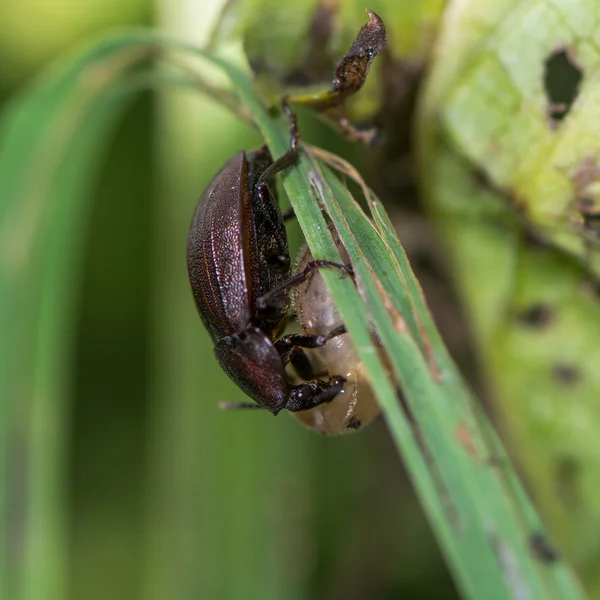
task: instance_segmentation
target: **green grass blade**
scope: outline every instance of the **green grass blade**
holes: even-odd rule
[[[338,180],[305,154],[296,168],[284,175],[284,184],[313,255],[320,258],[336,260],[336,252],[312,190],[319,190],[319,200],[325,207],[350,255],[357,273],[365,285],[367,307],[349,283],[325,272],[324,277],[368,372],[386,416],[393,437],[404,459],[460,588],[469,598],[581,598],[581,592],[569,569],[561,563],[546,566],[531,550],[528,537],[542,528],[509,463],[492,437],[483,414],[475,415],[474,402],[442,345],[405,256],[379,205],[375,204],[378,225],[385,239],[358,212],[355,204]],[[269,117],[260,105],[245,77],[228,68],[238,92],[257,120],[262,133],[276,157],[287,149],[287,137],[282,122]],[[373,347],[366,322],[370,319],[378,331],[409,408],[408,415],[402,411],[395,389]],[[410,298],[413,311],[406,312],[406,293]],[[431,346],[435,362],[422,351]],[[502,467],[494,466],[497,459],[502,461]],[[390,284],[394,276],[400,283]]]
[[[1,500],[19,508],[19,514],[8,514],[9,531],[1,536],[4,544],[0,564],[1,597],[58,600],[65,598],[65,446],[71,359],[81,266],[94,178],[109,134],[131,99],[132,85],[122,77],[150,56],[155,44],[132,35],[108,40],[79,55],[34,83],[31,89],[16,98],[4,115],[0,127],[0,259],[0,422],[1,481],[22,482],[1,491]]]

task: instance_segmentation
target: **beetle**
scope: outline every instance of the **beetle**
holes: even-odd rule
[[[346,381],[343,391],[327,404],[322,404],[309,411],[295,414],[303,424],[323,434],[335,435],[357,431],[375,419],[381,410],[363,371],[363,366],[349,337],[345,330],[339,313],[320,273],[316,272],[293,290],[293,305],[301,331],[306,335],[322,335],[335,330],[338,334],[324,345],[314,349],[311,353],[316,359],[302,371],[297,369],[302,377],[308,378],[320,366],[328,373],[342,373]],[[300,253],[296,268],[303,270],[313,259],[310,250],[306,246]],[[349,257],[338,236],[332,228],[333,237],[343,262],[349,262]],[[377,335],[372,331],[373,340],[379,345]]]
[[[339,332],[334,331],[327,334],[295,334],[279,337],[286,324],[290,307],[289,291],[309,278],[312,272],[321,268],[335,268],[347,274],[351,268],[328,261],[308,261],[301,271],[291,277],[290,260],[286,230],[273,182],[274,175],[297,161],[299,135],[295,115],[283,100],[282,105],[290,121],[291,144],[288,152],[274,162],[266,146],[247,154],[241,150],[224,165],[211,181],[199,200],[191,221],[187,246],[187,266],[192,290],[200,316],[215,345],[214,352],[220,365],[229,376],[256,404],[238,403],[236,407],[257,407],[266,409],[276,415],[284,408],[293,412],[306,410],[330,401],[342,391],[345,380],[343,376],[333,375],[326,381],[316,378],[293,386],[285,370],[286,363],[305,364],[302,348],[321,347]]]

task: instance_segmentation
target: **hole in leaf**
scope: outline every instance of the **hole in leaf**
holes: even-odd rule
[[[575,60],[572,52],[568,49],[561,49],[550,55],[545,62],[544,85],[548,100],[548,119],[552,128],[556,128],[569,112],[573,103],[577,97],[582,76],[582,70]]]
[[[552,321],[553,315],[552,309],[548,306],[540,303],[541,304],[535,304],[521,311],[517,316],[518,322],[524,325],[535,328],[544,328]]]

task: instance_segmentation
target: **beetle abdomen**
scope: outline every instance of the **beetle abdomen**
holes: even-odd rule
[[[199,201],[193,216],[188,237],[187,253],[188,269],[192,289],[199,312],[206,327],[215,341],[223,337],[246,328],[252,317],[250,292],[253,288],[253,270],[248,267],[252,252],[256,252],[255,230],[251,224],[246,155],[243,150],[229,160],[208,186]]]

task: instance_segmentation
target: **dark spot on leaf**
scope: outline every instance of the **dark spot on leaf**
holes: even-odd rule
[[[566,508],[570,510],[577,510],[580,503],[578,484],[578,479],[580,472],[580,468],[579,464],[575,458],[569,455],[562,455],[557,458],[555,464],[555,474],[556,490],[557,496],[562,504]]]
[[[532,552],[543,562],[547,564],[551,564],[557,562],[559,559],[558,551],[552,546],[546,536],[540,532],[533,532],[529,538],[529,545]]]
[[[568,114],[578,94],[582,76],[582,70],[576,61],[571,49],[563,48],[550,55],[545,62],[544,85],[548,101],[547,115],[551,128],[555,129]]]
[[[472,171],[473,179],[475,184],[478,188],[489,189],[493,189],[493,186],[486,171],[479,166]]]
[[[530,228],[524,228],[523,235],[522,239],[524,244],[528,249],[538,251],[543,251],[548,249],[547,242],[534,230]]]
[[[595,237],[600,237],[600,215],[592,217],[584,216],[584,226],[587,232],[591,233]]]
[[[569,174],[579,196],[584,196],[586,188],[600,178],[600,170],[597,164],[597,157],[594,155],[590,155],[581,160],[577,167]]]
[[[585,232],[590,233],[595,237],[600,236],[600,200],[597,196],[597,182],[600,181],[600,169],[597,163],[598,159],[596,155],[590,155],[581,160],[577,168],[570,173],[571,180],[574,186],[575,198],[575,208],[581,217]]]
[[[591,233],[595,236],[600,236],[600,203],[593,198],[589,197],[580,197],[577,202],[577,208],[582,217],[585,230]]]
[[[348,423],[347,428],[347,429],[354,430],[359,430],[362,425],[361,421],[359,420],[355,417],[351,417],[351,418]]]
[[[581,373],[577,368],[571,365],[563,363],[558,363],[552,367],[553,376],[562,384],[566,386],[572,386],[578,383],[581,379]]]
[[[539,303],[531,306],[517,314],[517,321],[523,325],[536,328],[544,328],[552,321],[553,315],[553,311],[549,306]]]
[[[593,277],[589,276],[584,278],[581,285],[581,289],[586,295],[594,297],[600,299],[600,281]]]
[[[581,213],[588,216],[593,217],[600,217],[600,208],[596,203],[593,198],[587,197],[581,197],[578,201],[578,208]]]

